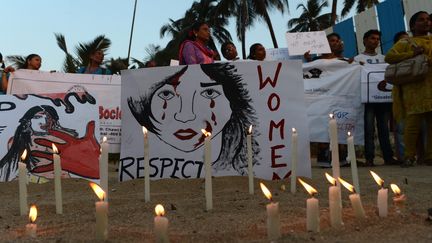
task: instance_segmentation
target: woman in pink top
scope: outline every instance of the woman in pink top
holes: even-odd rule
[[[215,52],[208,47],[207,44],[210,39],[210,29],[207,23],[203,22],[196,22],[192,27],[191,31],[189,32],[188,39],[183,42],[180,47],[179,54],[179,59],[180,65],[199,64],[208,64],[214,62],[214,58]]]

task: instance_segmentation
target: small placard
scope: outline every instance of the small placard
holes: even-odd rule
[[[290,56],[299,55],[303,55],[308,51],[310,51],[310,54],[314,54],[331,53],[330,47],[327,39],[325,31],[315,31],[313,32],[304,32],[290,33],[286,33],[288,52]]]

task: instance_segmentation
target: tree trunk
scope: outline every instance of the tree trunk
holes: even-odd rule
[[[332,4],[331,19],[331,25],[335,25],[337,16],[337,0],[333,0]]]
[[[266,23],[267,23],[271,36],[274,48],[278,48],[278,46],[274,31],[270,18],[268,14],[267,10],[265,10],[264,14],[263,18],[264,17]]]

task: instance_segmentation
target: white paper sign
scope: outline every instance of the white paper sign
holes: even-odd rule
[[[265,60],[268,61],[273,61],[292,60],[301,60],[302,58],[303,57],[295,56],[290,56],[288,52],[288,48],[268,48],[270,49],[266,49],[266,56]]]
[[[306,52],[310,51],[310,54],[316,54],[331,53],[330,47],[327,39],[325,31],[315,31],[313,32],[298,32],[294,33],[286,32],[286,36],[288,51],[290,56],[299,55],[303,56]]]
[[[360,145],[364,143],[364,121],[363,117],[364,107],[361,102],[360,95],[360,78],[361,66],[357,64],[349,64],[348,62],[337,60],[329,60],[324,59],[304,64],[303,65],[305,93],[305,98],[308,106],[307,110],[309,127],[311,137],[309,138],[314,142],[329,142],[328,124],[329,114],[334,114],[336,118],[338,126],[338,138],[340,144],[346,144],[347,132],[349,131],[354,135],[355,143]]]
[[[392,91],[393,85],[386,82],[384,77],[385,69],[389,64],[374,64],[366,65],[366,64],[362,66],[361,81],[361,103],[392,103]]]
[[[100,130],[101,136],[107,136],[108,141],[111,153],[120,153],[121,121],[122,112],[120,106],[121,77],[118,75],[103,75],[81,74],[59,73],[54,73],[26,70],[18,70],[10,76],[8,88],[8,94],[35,94],[62,93],[74,90],[82,90],[88,92],[96,98],[99,105],[98,110],[100,121]]]
[[[280,179],[288,177],[290,173],[291,128],[297,128],[299,143],[298,175],[311,176],[309,144],[309,134],[306,119],[302,74],[300,61],[283,61],[281,62],[238,62],[170,67],[162,67],[155,69],[128,70],[123,73],[122,100],[123,111],[121,156],[119,166],[119,180],[123,181],[143,177],[143,141],[142,126],[146,127],[149,132],[150,161],[151,169],[149,173],[152,179],[169,178],[203,178],[203,146],[204,138],[201,128],[212,133],[212,164],[214,176],[247,175],[247,159],[246,132],[249,125],[253,125],[253,141],[254,173],[256,177],[267,179]]]

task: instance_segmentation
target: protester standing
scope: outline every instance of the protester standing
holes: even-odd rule
[[[432,68],[430,68],[428,74],[424,80],[416,82],[400,85],[398,91],[393,93],[393,110],[397,119],[405,119],[405,124],[404,133],[405,153],[404,166],[411,166],[416,164],[416,143],[421,127],[422,120],[425,119],[428,124],[426,133],[427,140],[424,163],[432,166],[432,126],[428,125],[432,122]],[[427,55],[430,61],[432,58],[432,36],[428,35],[432,24],[428,13],[423,11],[419,11],[412,16],[409,22],[409,26],[413,34],[413,38],[409,38],[418,46],[413,46],[409,40],[401,40],[393,46],[386,56],[385,60],[389,63],[397,63],[418,55],[423,54]]]
[[[224,43],[221,46],[221,51],[224,58],[229,61],[234,61],[239,60],[238,53],[236,47],[232,42],[229,41]]]
[[[192,27],[188,34],[187,39],[181,44],[179,52],[179,61],[180,65],[199,64],[208,64],[214,62],[214,57],[217,56],[216,52],[209,48],[208,44],[210,40],[210,28],[207,23],[203,22],[196,22]]]
[[[87,74],[95,74],[106,75],[110,75],[112,74],[110,70],[106,68],[101,67],[102,64],[104,59],[104,54],[103,50],[99,49],[95,49],[90,53],[89,60],[89,64],[85,67],[81,67],[78,71],[78,73]]]
[[[251,45],[249,52],[248,60],[249,59],[258,61],[262,61],[265,59],[266,55],[266,51],[263,45],[259,43],[254,43],[256,44]]]

